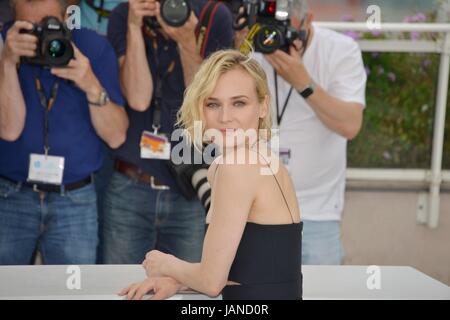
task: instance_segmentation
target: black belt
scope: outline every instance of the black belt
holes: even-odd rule
[[[16,185],[21,185],[21,186],[30,188],[37,192],[51,192],[60,193],[64,191],[72,191],[83,187],[92,183],[92,177],[90,176],[82,180],[75,182],[63,185],[58,185],[44,184],[25,182],[18,182],[2,176],[0,178],[1,178],[10,182]]]

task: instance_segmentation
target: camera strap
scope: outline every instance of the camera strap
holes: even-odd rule
[[[153,119],[152,128],[154,134],[158,134],[158,132],[161,127],[161,121],[162,99],[162,85],[164,81],[168,78],[173,71],[175,67],[175,59],[170,62],[167,68],[163,74],[161,71],[160,65],[159,63],[157,38],[155,36],[152,41],[154,51],[154,55],[156,67],[156,78],[153,85],[154,86],[153,95]]]
[[[59,87],[59,79],[56,79],[51,90],[51,94],[49,99],[47,101],[45,94],[42,84],[39,78],[35,75],[35,84],[41,106],[45,109],[44,124],[44,143],[45,143],[44,147],[45,155],[47,156],[50,148],[49,145],[49,112],[52,108],[55,102]]]
[[[283,117],[293,90],[293,86],[292,85],[290,89],[280,114],[279,109],[278,85],[278,76],[276,71],[274,68],[274,75],[275,91],[275,95],[277,114],[277,123],[279,127],[280,125]],[[301,56],[303,57],[306,51],[308,42],[310,37],[310,33],[306,31],[306,34],[304,38],[300,39],[303,45],[302,50]],[[302,20],[301,25],[302,26],[303,26],[304,20]]]
[[[205,57],[206,51],[206,47],[208,40],[209,34],[212,26],[213,18],[218,9],[221,4],[217,1],[208,1],[203,8],[201,12],[199,17],[199,21],[196,27],[195,32],[197,40],[197,51],[203,59]]]

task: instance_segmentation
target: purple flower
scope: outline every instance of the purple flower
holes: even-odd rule
[[[369,76],[370,76],[371,72],[370,68],[367,66],[365,67],[366,75]]]
[[[411,40],[415,41],[419,39],[420,37],[420,33],[418,32],[411,32]]]
[[[378,30],[374,30],[371,32],[373,36],[377,37],[383,34],[382,33],[382,32]]]
[[[354,40],[359,40],[361,37],[360,33],[353,31],[348,31],[344,33],[346,35],[350,37]]]
[[[427,19],[426,15],[422,13],[419,13],[415,15],[416,22],[425,22]]]
[[[403,22],[409,23],[424,22],[428,19],[427,18],[426,15],[422,13],[418,13],[418,14],[411,16],[406,16],[403,20]]]
[[[350,14],[345,14],[341,16],[341,21],[345,22],[349,22],[354,21],[354,19],[352,15]]]
[[[387,75],[388,79],[393,82],[395,82],[397,78],[396,79],[396,75],[392,72],[389,72]]]
[[[423,62],[423,67],[425,67],[425,68],[431,65],[432,61],[429,59],[425,59]]]

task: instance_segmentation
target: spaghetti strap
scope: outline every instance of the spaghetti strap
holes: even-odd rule
[[[278,186],[282,196],[285,202],[287,208],[290,214],[291,219],[293,224],[295,224],[294,218],[293,217],[292,212],[290,208],[284,193],[278,180],[275,174],[272,170],[269,163],[265,157],[257,151],[256,151],[266,162],[266,164],[271,172]]]
[[[287,208],[290,214],[291,219],[293,224],[295,224],[294,218],[293,217],[292,212],[290,208],[286,198],[279,182],[271,168],[268,162],[264,157],[263,155],[256,151],[266,162],[266,164],[269,168],[277,184],[281,194],[285,202]],[[219,167],[219,163],[218,162],[214,172],[213,179],[213,185],[215,185],[215,178]]]

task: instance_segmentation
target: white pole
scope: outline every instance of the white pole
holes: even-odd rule
[[[449,81],[450,55],[450,32],[447,32],[445,38],[443,51],[441,55],[436,106],[434,129],[433,145],[431,165],[431,175],[429,205],[428,226],[431,228],[436,228],[439,220],[440,202],[440,188],[442,181],[442,164],[444,141],[447,100],[447,93]]]

